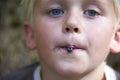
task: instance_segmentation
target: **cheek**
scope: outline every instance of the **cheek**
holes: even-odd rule
[[[88,42],[88,47],[89,45],[88,50],[88,51],[90,54],[89,53],[90,57],[92,57],[93,60],[91,61],[99,61],[103,60],[104,61],[107,56],[108,55],[110,42],[112,38],[113,32],[113,26],[114,28],[113,24],[112,24],[109,22],[104,22],[98,25],[92,24],[90,24],[90,27],[86,29],[86,35]]]
[[[50,19],[43,17],[39,17],[35,19],[35,25],[37,32],[38,32],[42,35],[39,36],[45,36],[49,38],[51,38],[51,37],[56,35],[57,33],[59,35],[61,28],[61,26],[60,21],[58,21]]]
[[[46,54],[49,52],[50,52],[51,47],[53,42],[52,42],[54,39],[54,33],[55,35],[53,27],[54,24],[49,23],[45,23],[47,22],[43,20],[37,20],[35,24],[35,30],[34,28],[35,32],[34,30],[35,34],[34,32],[37,48],[38,54],[39,52],[40,61],[43,61],[45,64],[47,60],[49,64],[50,63],[49,60],[50,54]]]
[[[52,35],[53,33],[54,35],[54,23],[50,23],[50,21],[46,21],[46,19],[38,18],[35,20],[34,27],[35,25],[35,32],[34,30],[35,34],[35,35],[37,39],[45,41],[49,39],[51,39]],[[40,38],[41,39],[39,39],[39,38]]]
[[[45,51],[50,51],[51,48],[53,48],[53,46],[57,40],[58,40],[61,33],[60,34],[61,29],[59,28],[61,28],[58,22],[52,21],[51,21],[48,19],[40,17],[37,18],[33,21],[35,21],[34,24],[35,28],[34,29],[35,34],[34,32],[37,47],[39,49],[40,53],[45,53]]]

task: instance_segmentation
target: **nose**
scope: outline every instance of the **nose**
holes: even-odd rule
[[[66,33],[81,33],[81,27],[82,27],[81,23],[80,14],[79,15],[78,11],[73,11],[75,10],[72,11],[68,14],[67,15],[63,24],[63,32]]]

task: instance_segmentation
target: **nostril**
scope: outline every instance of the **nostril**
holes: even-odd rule
[[[78,28],[74,28],[74,31],[77,32],[80,30]]]
[[[69,32],[71,30],[68,28],[66,28],[66,31]]]

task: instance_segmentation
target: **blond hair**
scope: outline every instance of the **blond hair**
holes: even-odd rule
[[[119,25],[120,23],[120,0],[114,0],[114,3],[113,3],[116,15],[118,23]]]
[[[29,21],[30,24],[32,25],[33,20],[32,22],[33,12],[35,0],[22,0],[22,2],[21,3],[25,13],[25,18],[28,22]]]
[[[21,2],[23,6],[24,11],[25,9],[25,14],[26,18],[24,18],[28,21],[29,21],[30,24],[32,24],[33,11],[34,7],[35,0],[22,0],[22,2]],[[120,0],[113,0],[113,6],[114,6],[117,19],[117,20],[120,25]]]

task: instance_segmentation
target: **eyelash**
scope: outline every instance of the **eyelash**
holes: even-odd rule
[[[53,17],[59,17],[63,15],[64,13],[65,12],[61,9],[50,9],[52,10],[48,11],[48,15],[52,16]]]

